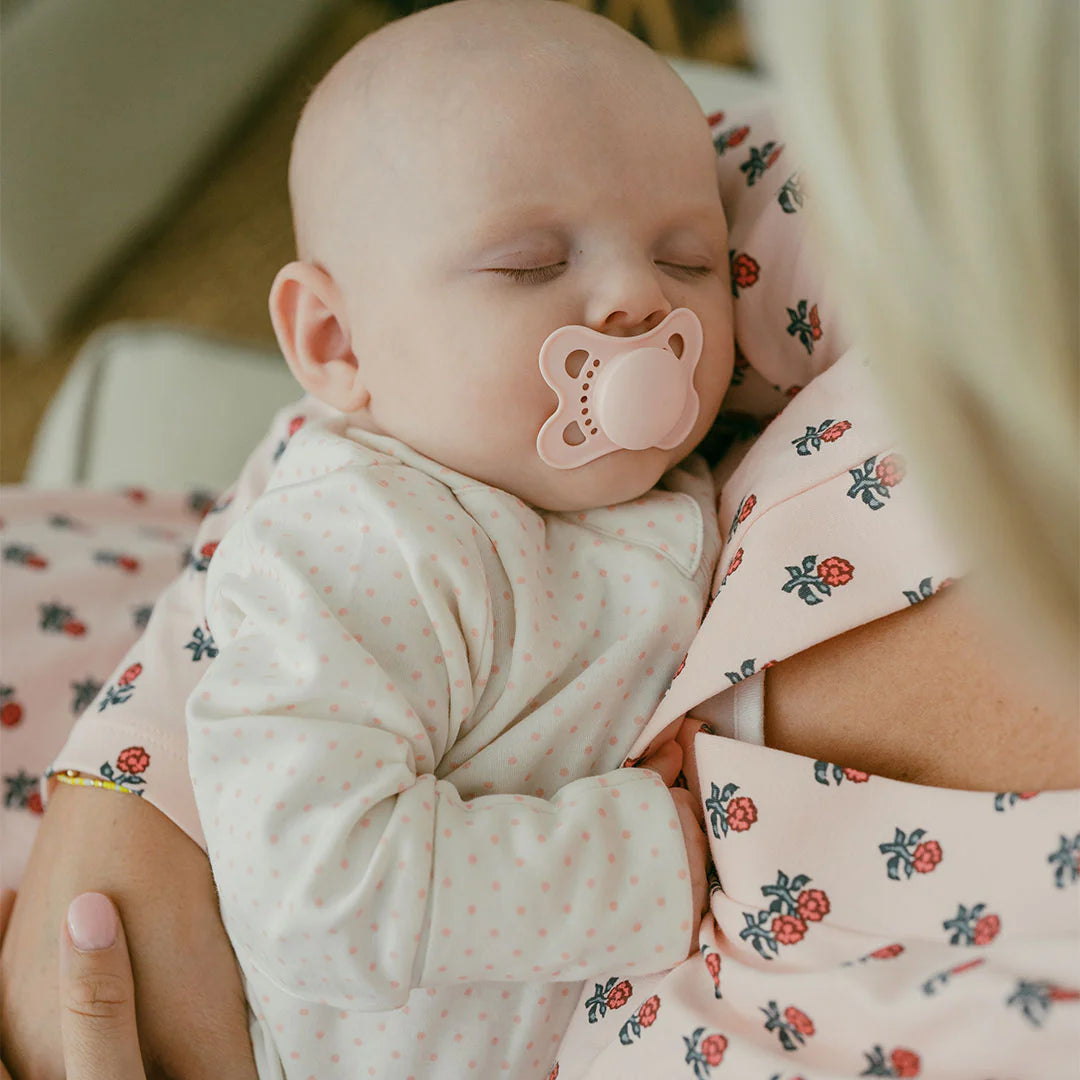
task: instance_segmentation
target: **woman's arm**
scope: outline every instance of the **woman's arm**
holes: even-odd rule
[[[213,882],[205,855],[177,826],[140,798],[103,791],[58,785],[49,803],[22,883],[0,961],[0,1030],[4,1059],[15,1080],[60,1080],[64,1076],[57,981],[56,942],[70,900],[88,889],[108,893],[120,911],[134,970],[140,1038],[148,1075],[184,1080],[215,1076],[254,1080],[256,1075],[248,1033],[245,1001],[233,954],[220,922]]]
[[[1063,702],[1033,677],[1020,658],[1009,659],[984,625],[984,618],[968,595],[968,583],[961,582],[917,605],[830,639],[768,669],[765,699],[767,745],[903,781],[959,789],[994,791],[1029,791],[1080,787],[1080,733],[1075,700]],[[1061,684],[1076,686],[1075,674]]]

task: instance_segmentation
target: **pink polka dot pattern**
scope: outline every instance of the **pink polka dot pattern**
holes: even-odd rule
[[[349,1048],[360,1044],[374,1076],[432,1075],[429,1054],[437,1053],[440,1075],[463,1075],[471,1059],[481,1075],[546,1073],[579,981],[614,966],[640,973],[670,967],[688,952],[689,883],[674,803],[652,771],[620,769],[629,748],[668,686],[701,617],[718,545],[711,477],[693,462],[634,503],[571,514],[537,513],[510,495],[441,469],[391,440],[347,438],[325,422],[308,424],[295,434],[280,461],[280,477],[221,541],[207,575],[207,610],[220,653],[188,703],[190,765],[225,920],[267,1037],[288,1076],[338,1076],[331,1057],[356,1062]]]

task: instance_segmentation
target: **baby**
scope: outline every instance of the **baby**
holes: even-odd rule
[[[225,922],[245,976],[261,1077],[546,1077],[582,982],[615,967],[641,974],[671,967],[696,949],[696,926],[705,902],[705,846],[687,793],[668,790],[654,770],[619,768],[670,683],[700,621],[720,543],[711,476],[693,450],[711,426],[733,370],[726,228],[708,125],[692,95],[661,59],[609,22],[562,3],[463,0],[398,21],[359,43],[312,93],[296,135],[289,174],[299,259],[279,271],[269,301],[278,342],[298,382],[326,407],[288,440],[268,488],[218,546],[206,577],[209,626],[221,652],[187,704],[191,772]]]

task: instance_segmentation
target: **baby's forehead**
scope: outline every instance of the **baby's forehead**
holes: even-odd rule
[[[298,125],[289,171],[298,246],[304,258],[305,238],[331,231],[359,209],[348,193],[370,188],[373,202],[397,181],[412,180],[417,169],[443,169],[447,186],[453,164],[461,165],[459,175],[478,174],[491,181],[518,173],[528,177],[530,163],[539,155],[557,152],[564,135],[589,133],[601,125],[640,119],[657,130],[658,110],[676,117],[701,112],[664,60],[609,22],[566,4],[534,0],[528,4],[491,0],[464,0],[420,13],[390,25],[363,40],[340,61],[314,91]],[[489,162],[467,160],[471,150],[480,155],[484,148],[493,156]],[[408,184],[435,198],[438,187]]]

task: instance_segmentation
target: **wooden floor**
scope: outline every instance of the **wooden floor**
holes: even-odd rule
[[[312,47],[274,90],[231,145],[188,190],[163,228],[138,249],[86,305],[60,340],[48,352],[30,355],[8,347],[0,351],[0,482],[13,483],[21,480],[37,423],[79,348],[93,329],[124,318],[165,320],[251,342],[273,344],[265,300],[276,270],[293,256],[286,186],[286,169],[292,133],[303,100],[325,72],[355,41],[387,20],[390,10],[374,0],[356,0]],[[689,48],[680,42],[678,51],[727,63],[746,63],[746,49],[740,23],[728,18],[702,28]],[[670,33],[672,24],[664,13],[669,0],[614,3],[609,0],[611,14],[629,19],[636,13],[655,19],[656,32]]]

